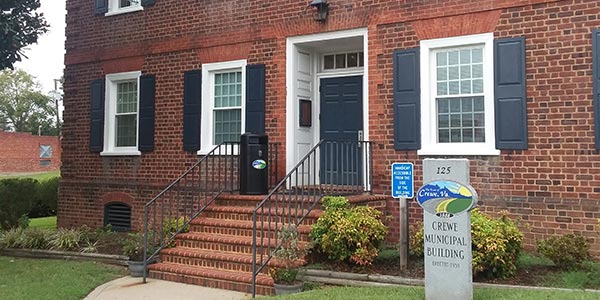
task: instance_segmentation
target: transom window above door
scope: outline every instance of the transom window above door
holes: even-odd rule
[[[360,51],[361,52],[349,52],[343,53],[327,54],[323,55],[323,60],[322,62],[323,70],[326,71],[345,69],[359,68],[364,66],[364,52]]]

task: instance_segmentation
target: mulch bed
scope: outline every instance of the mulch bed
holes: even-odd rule
[[[408,264],[408,269],[401,270],[399,261],[374,262],[372,266],[359,266],[342,262],[332,261],[318,254],[313,254],[310,260],[312,264],[319,264],[323,269],[342,272],[346,272],[364,274],[376,274],[398,276],[408,278],[424,279],[424,267],[422,258],[410,258]],[[527,267],[521,267],[517,269],[517,273],[514,277],[503,279],[492,279],[479,276],[474,277],[474,282],[514,285],[537,286],[543,285],[544,277],[550,274],[555,273],[560,273],[559,269],[553,266],[529,266]]]

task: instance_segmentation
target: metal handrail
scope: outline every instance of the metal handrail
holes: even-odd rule
[[[176,235],[189,228],[190,222],[195,218],[219,196],[224,192],[239,190],[239,181],[237,168],[239,167],[239,157],[234,154],[239,143],[235,142],[223,142],[215,147],[206,155],[199,160],[144,206],[144,268],[143,279],[146,283],[147,273],[146,268],[150,261],[157,256],[162,249],[172,244]],[[156,246],[155,251],[149,250],[149,246]]]
[[[373,162],[372,151],[373,142],[365,141],[337,141],[321,140],[303,157],[255,208],[253,214],[252,267],[252,298],[256,296],[256,278],[268,263],[280,245],[279,237],[277,230],[286,226],[293,226],[296,230],[324,195],[358,194],[372,191]]]
[[[240,185],[239,178],[239,142],[224,142],[216,146],[164,189],[144,206],[144,270],[143,279],[146,283],[147,273],[146,266],[166,247],[172,244],[176,235],[189,227],[191,221],[197,217],[224,192],[231,192],[239,190]],[[269,149],[268,165],[275,167],[269,168],[268,181],[271,188],[278,179],[278,155],[280,143],[269,143]],[[148,251],[151,246],[156,246],[156,249]],[[160,218],[158,218],[158,206],[160,206]]]

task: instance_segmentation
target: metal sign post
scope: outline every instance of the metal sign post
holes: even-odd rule
[[[407,269],[408,259],[408,241],[409,237],[408,228],[408,210],[407,199],[414,197],[414,167],[412,163],[392,163],[392,196],[399,200],[400,213],[399,217],[400,229],[400,266],[402,270]]]

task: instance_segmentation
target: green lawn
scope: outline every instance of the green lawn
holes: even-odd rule
[[[54,171],[45,173],[39,173],[24,175],[0,175],[0,179],[17,178],[31,178],[40,181],[46,180],[51,178],[60,176],[60,171],[58,170]]]
[[[319,300],[344,300],[348,299],[365,300],[423,300],[425,297],[423,287],[331,287],[290,295],[271,297],[265,297],[259,299],[267,299],[298,300],[302,299]],[[596,300],[600,299],[600,293],[596,293],[579,291],[570,292],[560,291],[537,291],[525,290],[503,289],[486,289],[474,289],[474,300],[550,300]]]
[[[30,219],[29,227],[33,228],[48,229],[56,229],[57,225],[57,217],[55,216],[52,216],[48,217],[36,218]]]
[[[13,258],[0,256],[0,300],[77,300],[81,299],[96,287],[108,281],[126,275],[125,268],[105,265],[92,262],[82,262],[58,260],[29,259]]]

